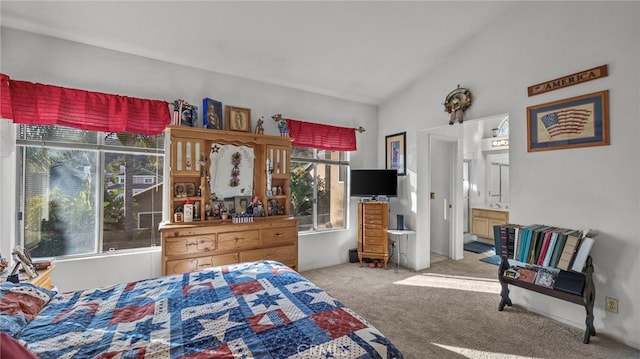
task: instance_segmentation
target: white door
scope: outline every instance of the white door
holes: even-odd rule
[[[471,160],[463,160],[463,195],[463,233],[467,233],[470,232],[470,186],[470,182]]]
[[[452,201],[453,167],[456,162],[455,155],[456,142],[451,142],[451,140],[437,136],[431,136],[429,155],[430,171],[431,180],[430,185],[430,227],[431,251],[443,255],[450,256],[450,242],[452,219]]]

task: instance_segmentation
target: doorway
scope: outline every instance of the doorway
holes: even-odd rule
[[[418,158],[423,157],[422,161],[418,160],[417,173],[426,175],[417,177],[417,187],[420,200],[417,201],[417,218],[430,218],[428,223],[417,221],[418,233],[423,233],[421,240],[416,245],[416,268],[429,268],[431,253],[442,253],[453,259],[462,259],[464,255],[463,248],[466,231],[468,236],[473,237],[470,214],[472,208],[488,203],[487,154],[496,154],[497,149],[485,147],[491,143],[494,128],[498,127],[507,131],[498,134],[508,136],[508,113],[494,116],[467,121],[461,126],[444,126],[419,132],[417,150]],[[508,198],[508,178],[498,175],[498,178],[502,177],[502,199]],[[445,183],[450,183],[449,196],[445,207],[444,197],[437,194],[449,191],[440,187]],[[446,159],[450,167],[443,167],[442,159]],[[508,147],[500,149],[508,156]],[[434,191],[434,199],[430,198]]]

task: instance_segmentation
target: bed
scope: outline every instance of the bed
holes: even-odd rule
[[[210,268],[201,271],[73,292],[56,293],[24,283],[17,285],[6,283],[0,284],[0,328],[41,358],[331,358],[402,358],[402,354],[383,334],[365,320],[289,267],[275,261],[259,261]],[[16,301],[21,301],[22,311],[16,309]]]

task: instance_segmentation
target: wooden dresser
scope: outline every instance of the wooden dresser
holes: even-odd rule
[[[234,131],[223,131],[180,126],[167,128],[166,135],[170,142],[170,156],[164,160],[168,173],[164,195],[168,197],[162,214],[166,221],[159,227],[162,237],[162,274],[167,275],[191,272],[215,266],[266,259],[279,261],[298,271],[298,234],[297,221],[290,216],[290,166],[291,138]],[[233,146],[238,156],[238,163],[249,162],[246,167],[230,173],[237,175],[253,172],[253,176],[238,181],[251,192],[230,198],[217,198],[214,193],[220,193],[214,186],[230,179],[216,181],[210,169],[225,168],[218,161],[211,158],[225,146]],[[242,215],[245,209],[239,206],[242,197],[247,201],[260,200],[262,211],[254,212],[253,222],[233,223],[232,217]],[[188,201],[193,203],[193,222],[186,222],[174,215],[184,209]],[[225,216],[215,208],[225,208]]]
[[[277,219],[263,220],[257,219],[253,223],[227,224],[222,223],[214,226],[193,224],[173,225],[160,228],[163,238],[162,255],[163,275],[167,275],[190,272],[213,266],[266,259],[279,261],[298,271],[298,243],[297,220],[288,218]]]
[[[382,259],[386,269],[389,258],[387,229],[388,230],[388,202],[368,201],[370,202],[358,202],[358,258],[362,267],[363,258],[376,259]]]

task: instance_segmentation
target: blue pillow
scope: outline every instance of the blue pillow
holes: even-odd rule
[[[8,334],[14,336],[22,330],[34,317],[38,315],[56,293],[41,287],[35,286],[29,283],[20,283],[16,284],[9,282],[0,283],[0,331]]]

